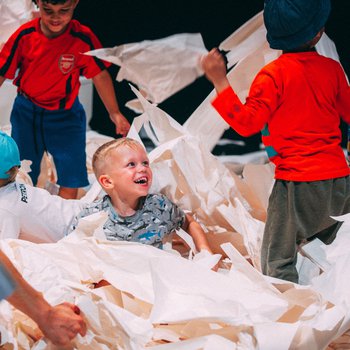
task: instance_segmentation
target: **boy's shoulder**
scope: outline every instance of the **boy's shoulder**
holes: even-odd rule
[[[28,196],[27,185],[20,183],[16,182],[12,182],[2,187],[0,187],[0,207],[3,208],[4,206],[8,208],[13,207],[17,207],[18,203],[28,203]]]
[[[40,18],[36,18],[34,19],[29,21],[24,23],[25,24],[20,25],[17,29],[12,35],[17,35],[26,33],[26,34],[37,31],[39,27],[39,24]]]
[[[88,27],[89,26],[84,25],[77,20],[76,19],[72,19],[70,24],[71,28],[74,32],[76,32],[88,35],[94,32]]]
[[[11,193],[16,193],[17,191],[16,182],[12,182],[10,183],[9,183],[0,187],[0,199],[1,199],[5,196],[10,194]]]
[[[27,204],[31,203],[32,204],[39,203],[37,202],[44,203],[48,203],[48,204],[56,200],[60,201],[64,200],[61,197],[52,195],[45,189],[18,182],[17,181],[13,183],[14,186],[13,191],[16,192],[19,197],[20,202]]]
[[[27,205],[29,204],[34,205],[38,203],[47,203],[48,205],[56,201],[64,201],[64,199],[58,196],[50,194],[47,190],[19,182],[16,181],[11,183],[0,189],[0,195],[1,199],[5,198],[8,199],[13,198],[14,201]]]
[[[19,28],[19,29],[23,28],[22,29],[34,27],[37,27],[39,23],[40,19],[41,18],[35,18],[33,19],[28,21],[22,24]]]
[[[100,211],[105,210],[113,205],[111,203],[108,197],[110,196],[106,195],[101,198],[89,203],[86,203],[85,202],[83,211],[84,211],[87,213],[97,212]]]

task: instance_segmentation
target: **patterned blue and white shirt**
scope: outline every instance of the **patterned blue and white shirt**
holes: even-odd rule
[[[88,216],[97,212],[104,211],[108,213],[108,218],[103,227],[107,239],[112,240],[138,242],[155,246],[162,249],[162,239],[185,224],[185,212],[173,203],[165,196],[161,194],[149,194],[141,199],[140,198],[139,208],[134,215],[126,217],[118,215],[113,206],[108,195],[104,196],[101,200],[96,201],[86,206],[74,220],[71,228],[74,230],[78,223],[79,219]]]

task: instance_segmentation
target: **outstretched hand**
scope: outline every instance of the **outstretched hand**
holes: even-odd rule
[[[80,315],[80,311],[78,307],[72,304],[66,302],[50,308],[47,313],[46,317],[43,317],[40,321],[39,327],[43,333],[53,344],[61,346],[68,345],[69,343],[78,333],[83,336],[86,334],[86,325],[83,319]]]
[[[223,90],[230,85],[226,77],[227,69],[225,59],[217,48],[214,48],[206,55],[201,58],[201,66],[206,76],[213,84],[218,92]]]
[[[128,133],[130,128],[130,124],[126,118],[120,113],[113,113],[115,114],[110,116],[116,127],[116,134],[122,135],[122,137],[126,137]]]

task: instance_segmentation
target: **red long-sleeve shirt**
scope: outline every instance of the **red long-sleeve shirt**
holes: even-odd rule
[[[237,96],[230,87],[221,92],[212,103],[215,108],[230,126],[243,136],[249,136],[258,132],[262,131],[262,139],[270,159],[276,165],[275,178],[290,181],[315,181],[335,178],[349,175],[349,169],[342,149],[340,145],[341,141],[340,118],[350,124],[350,89],[342,68],[338,62],[320,55],[316,51],[300,53],[285,53],[262,69],[258,74],[252,84],[246,103],[242,104]]]
[[[20,91],[26,94],[32,102],[48,110],[65,109],[71,108],[78,94],[80,85],[79,76],[83,75],[87,78],[92,78],[111,64],[90,56],[82,54],[93,49],[101,48],[101,43],[88,27],[81,25],[77,20],[72,20],[64,33],[56,38],[47,38],[41,31],[39,17],[21,26],[9,39],[0,53],[0,75],[10,79],[15,78],[14,83]]]

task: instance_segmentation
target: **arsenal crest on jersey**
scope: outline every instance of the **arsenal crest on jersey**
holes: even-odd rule
[[[59,60],[59,68],[63,74],[67,74],[68,73],[73,69],[75,62],[75,56],[71,54],[62,54]]]

